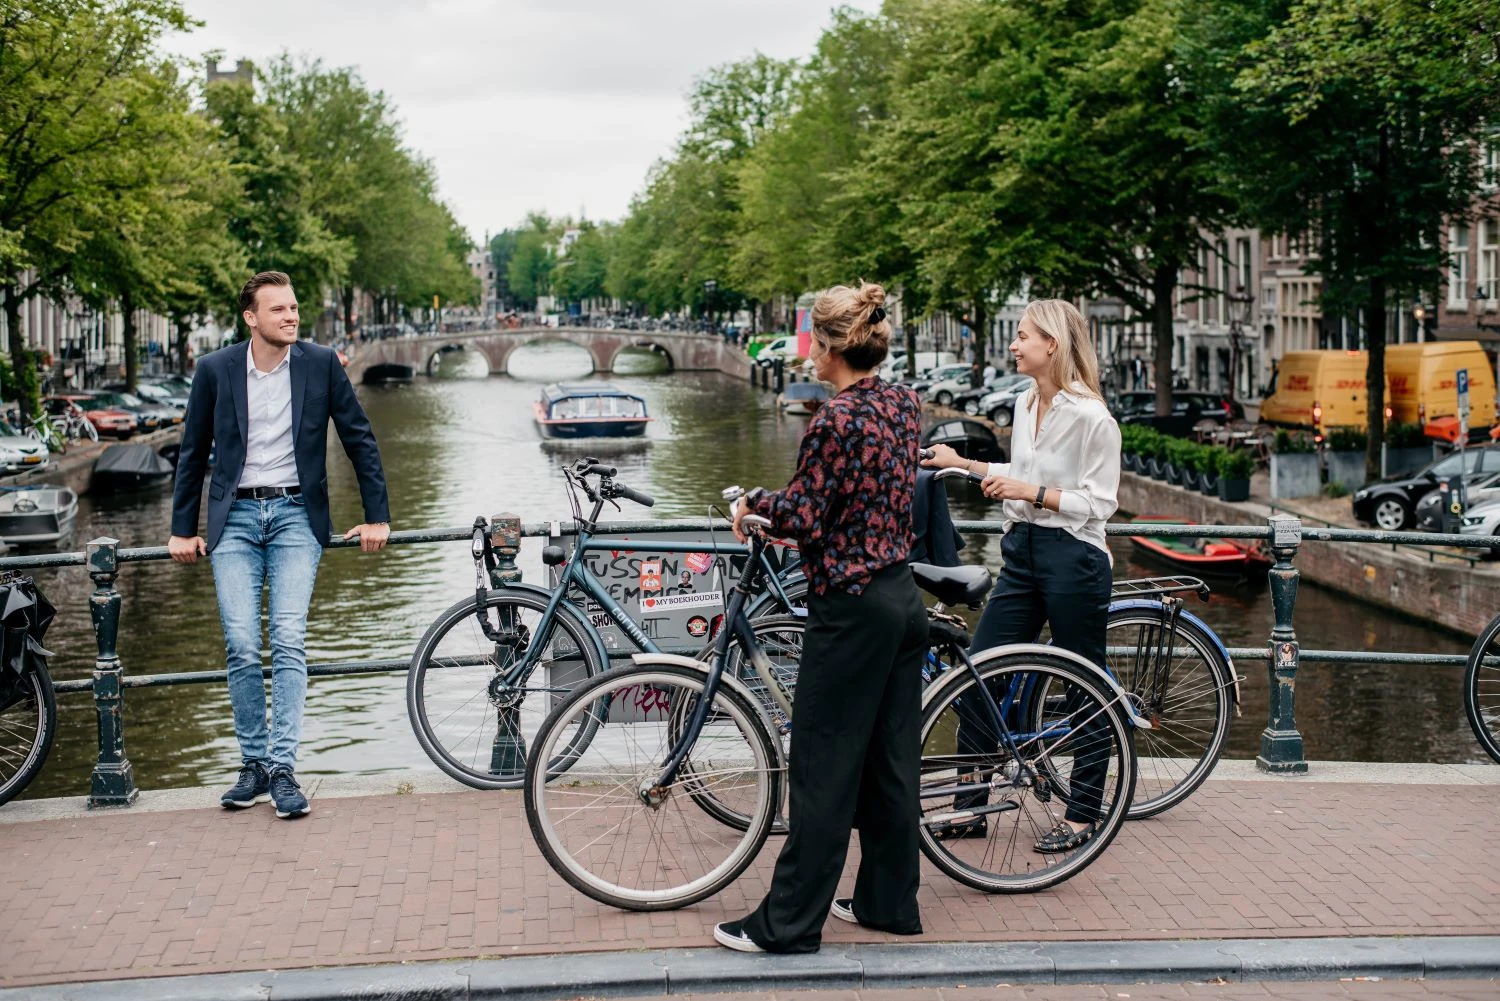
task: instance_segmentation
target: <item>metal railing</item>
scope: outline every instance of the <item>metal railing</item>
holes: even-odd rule
[[[1466,655],[1339,650],[1302,650],[1292,624],[1299,579],[1294,560],[1303,542],[1460,547],[1467,549],[1500,548],[1500,538],[1305,526],[1294,516],[1274,513],[1264,526],[1226,525],[1114,524],[1106,526],[1107,535],[1188,538],[1229,538],[1267,541],[1275,560],[1268,575],[1275,620],[1265,647],[1229,648],[1231,658],[1267,663],[1270,689],[1267,725],[1262,733],[1258,767],[1269,772],[1302,773],[1308,770],[1295,717],[1295,681],[1301,663],[1398,664],[1429,666],[1463,666]],[[226,671],[198,671],[126,677],[116,649],[122,598],[115,584],[122,564],[169,560],[166,547],[121,548],[117,540],[99,537],[82,552],[23,557],[0,557],[0,571],[85,566],[96,587],[88,599],[98,647],[93,678],[59,682],[54,687],[62,694],[92,691],[98,720],[98,757],[91,776],[90,807],[127,806],[138,796],[126,751],[121,711],[125,689],[225,681]],[[518,517],[504,514],[476,521],[475,526],[392,532],[388,545],[409,545],[470,542],[476,527],[486,526],[500,563],[490,574],[495,588],[522,578],[515,561],[522,537],[546,538],[574,534],[574,528],[554,522],[522,523]],[[727,521],[690,520],[613,522],[599,525],[599,534],[641,534],[729,529]],[[309,676],[334,676],[407,671],[409,661],[386,659],[308,665]],[[1001,521],[957,521],[954,528],[966,535],[1003,534]],[[335,538],[330,548],[357,548],[359,542]]]

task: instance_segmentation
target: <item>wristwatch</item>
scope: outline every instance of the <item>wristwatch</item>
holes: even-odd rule
[[[1039,509],[1044,509],[1045,505],[1045,497],[1047,489],[1045,486],[1040,486],[1038,490],[1037,494],[1033,503],[1034,508]]]

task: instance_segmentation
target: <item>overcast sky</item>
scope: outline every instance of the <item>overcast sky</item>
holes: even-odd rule
[[[442,196],[476,240],[518,222],[532,209],[604,220],[622,217],[653,161],[667,154],[686,122],[686,95],[694,79],[712,66],[763,52],[779,58],[807,56],[830,17],[831,0],[256,0],[185,0],[185,8],[205,26],[168,42],[170,49],[193,57],[218,49],[231,66],[236,58],[263,60],[284,50],[359,70],[369,87],[385,91],[403,119],[407,144],[435,163]],[[845,0],[852,6],[874,11],[880,0]]]

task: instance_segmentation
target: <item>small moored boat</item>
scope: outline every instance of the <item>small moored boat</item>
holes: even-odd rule
[[[1272,562],[1255,541],[1220,538],[1187,538],[1132,535],[1129,539],[1138,551],[1200,574],[1255,575],[1267,573]],[[1197,523],[1166,515],[1145,515],[1132,518],[1130,524],[1172,524],[1193,525]]]
[[[0,540],[9,545],[21,545],[54,542],[66,535],[71,529],[77,513],[78,503],[76,492],[66,486],[37,485],[6,488],[0,488]]]
[[[610,384],[601,383],[553,384],[544,387],[540,398],[534,405],[536,423],[544,437],[559,439],[638,437],[644,435],[649,418],[644,398],[623,391]]]
[[[778,398],[778,403],[784,412],[796,414],[812,414],[831,397],[827,388],[820,382],[788,383]]]
[[[103,494],[140,489],[163,484],[171,479],[175,470],[174,463],[148,446],[122,444],[109,447],[96,460],[89,489],[92,494]]]

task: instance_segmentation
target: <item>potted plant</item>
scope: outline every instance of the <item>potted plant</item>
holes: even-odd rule
[[[1320,464],[1315,449],[1315,442],[1309,433],[1281,430],[1276,433],[1275,444],[1270,463],[1270,496],[1274,500],[1316,496],[1321,492]]]
[[[1200,490],[1200,478],[1202,466],[1202,458],[1203,446],[1193,441],[1184,440],[1178,450],[1179,454],[1178,462],[1182,485],[1189,490],[1196,491]]]
[[[1207,496],[1217,496],[1219,479],[1218,472],[1221,453],[1228,452],[1227,448],[1219,446],[1200,445],[1199,450],[1198,475],[1200,492]]]
[[[1331,430],[1325,438],[1325,458],[1329,484],[1341,484],[1347,492],[1359,489],[1366,483],[1366,472],[1365,459],[1369,437],[1361,430],[1349,427],[1339,427]]]
[[[1417,423],[1394,423],[1387,426],[1382,447],[1382,477],[1391,477],[1412,474],[1434,460],[1433,443],[1425,436],[1422,426]]]
[[[1166,480],[1166,465],[1168,437],[1152,429],[1149,435],[1145,440],[1146,444],[1143,450],[1147,457],[1147,473],[1155,480]]]
[[[1140,434],[1141,426],[1132,424],[1120,425],[1122,456],[1122,467],[1125,471],[1134,472],[1139,472],[1141,468],[1140,455],[1141,439]]]
[[[1219,448],[1216,458],[1217,488],[1220,499],[1231,502],[1248,501],[1250,494],[1250,477],[1254,467],[1254,459],[1251,453],[1244,449]]]
[[[1184,451],[1183,446],[1189,443],[1182,439],[1167,436],[1165,446],[1165,482],[1174,485],[1182,485],[1182,478]]]

